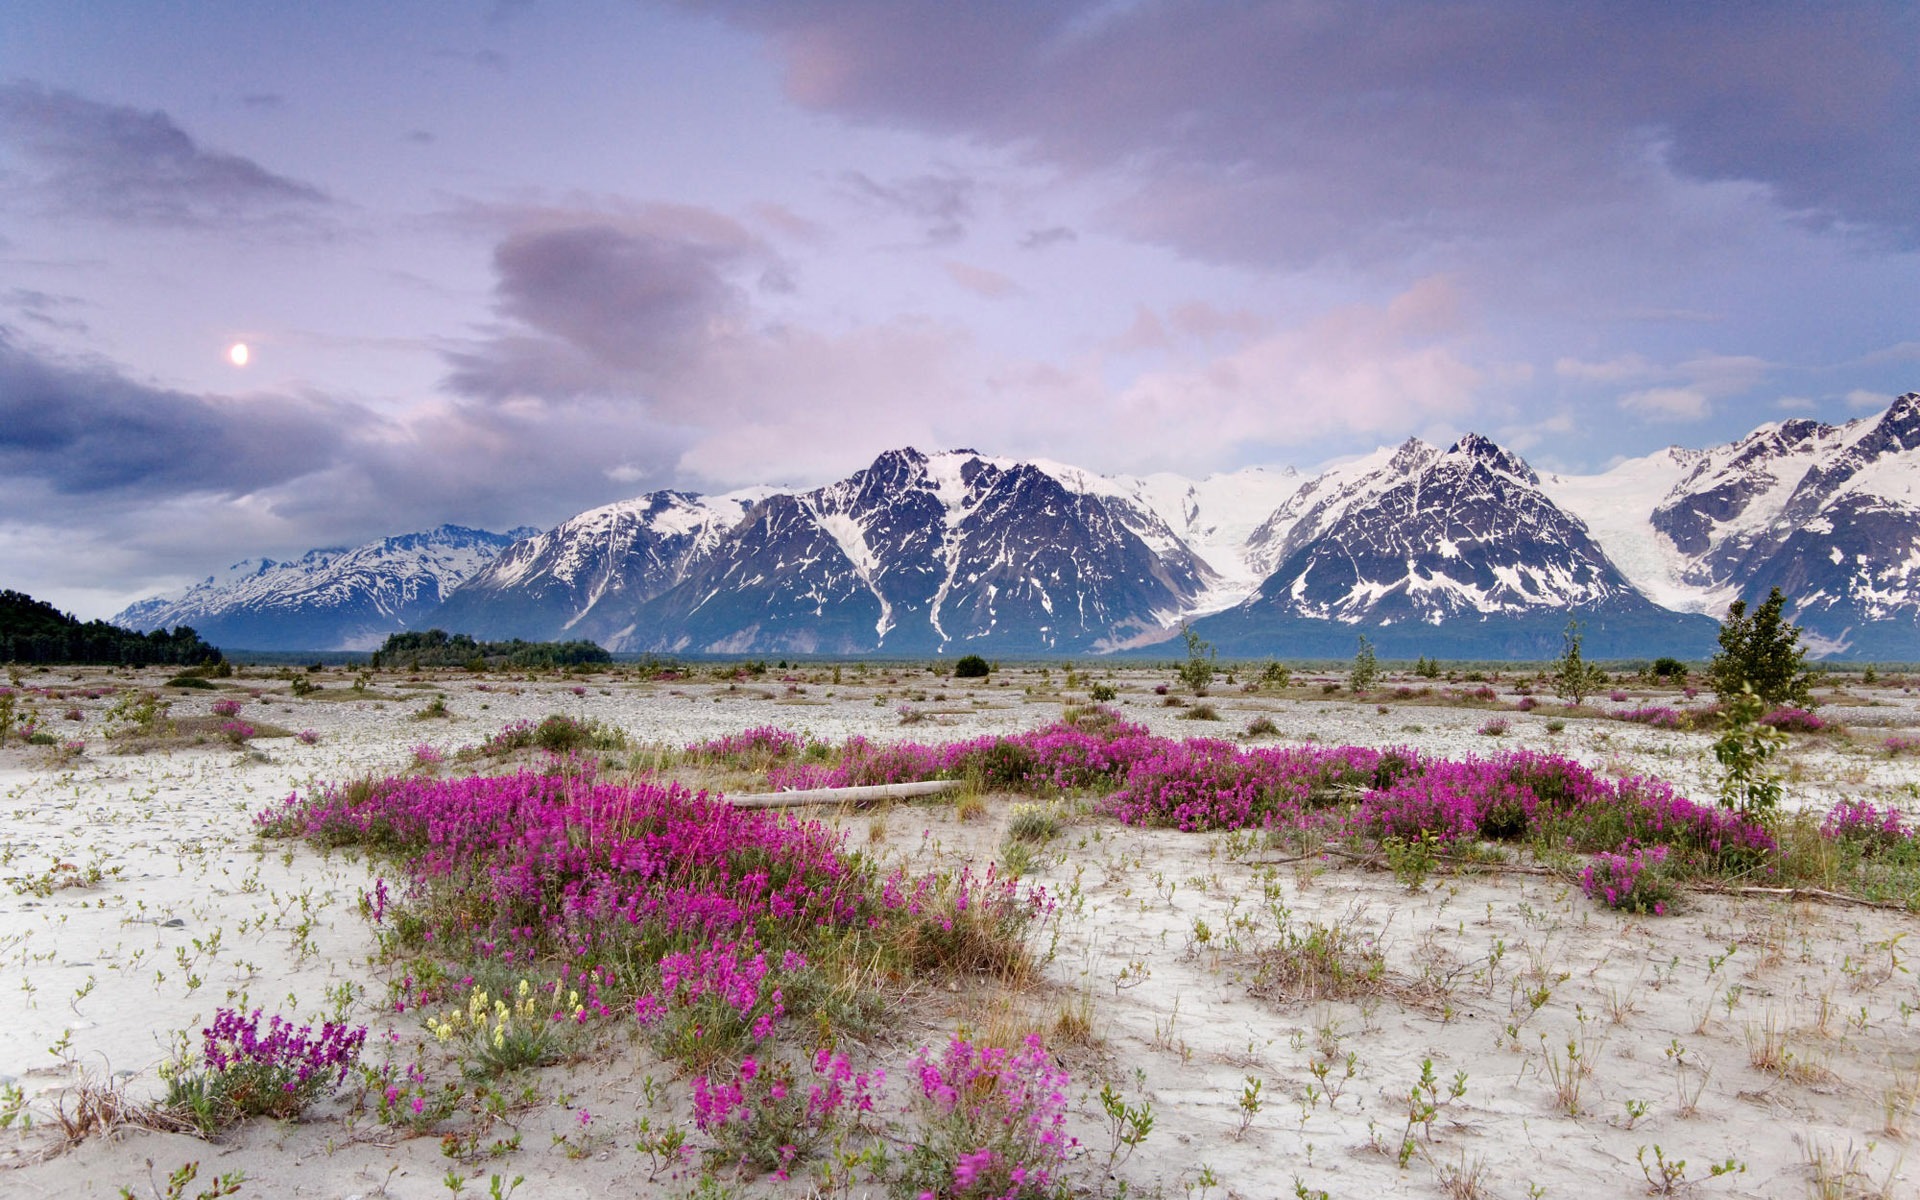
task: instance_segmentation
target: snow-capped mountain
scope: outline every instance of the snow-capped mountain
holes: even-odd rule
[[[596,508],[524,541],[450,527],[349,550],[317,550],[290,564],[251,559],[173,599],[136,603],[117,619],[140,628],[189,623],[213,640],[248,649],[366,647],[399,628],[434,626],[489,638],[590,639],[616,651],[740,654],[1157,653],[1187,620],[1226,654],[1347,657],[1363,631],[1384,656],[1552,657],[1570,618],[1580,620],[1590,656],[1704,656],[1714,649],[1714,621],[1736,597],[1756,602],[1779,585],[1816,653],[1920,660],[1920,395],[1905,395],[1884,413],[1838,426],[1787,420],[1707,451],[1671,448],[1593,476],[1539,475],[1515,454],[1473,433],[1444,449],[1413,438],[1309,476],[1256,467],[1195,481],[1173,475],[1105,476],[1060,462],[892,449],[847,478],[807,491],[756,488],[711,498],[668,490]]]
[[[1556,653],[1568,619],[1578,618],[1593,653],[1617,653],[1622,635],[1661,639],[1677,653],[1690,654],[1712,641],[1712,623],[1667,612],[1649,602],[1615,565],[1581,520],[1567,513],[1542,490],[1540,478],[1522,459],[1483,437],[1470,433],[1443,451],[1415,439],[1310,480],[1255,533],[1256,552],[1276,564],[1255,595],[1233,609],[1195,624],[1205,637],[1237,653],[1273,653],[1275,644],[1306,654],[1350,653],[1362,632],[1384,653],[1539,657]]]
[[[1217,578],[1154,510],[1111,482],[1070,468],[986,457],[965,449],[930,456],[910,448],[886,452],[849,478],[802,494],[769,496],[752,507],[714,552],[692,565],[684,581],[641,606],[617,640],[620,648],[727,653],[942,653],[976,645],[1009,653],[1107,650],[1142,636],[1157,639]]]
[[[515,542],[466,580],[430,618],[428,624],[486,639],[564,640],[582,638],[610,646],[620,642],[637,606],[678,584],[693,564],[710,555],[756,500],[771,494],[771,489],[751,489],[716,497],[701,497],[681,491],[660,491],[583,512],[551,530]]]
[[[1648,596],[1672,608],[1721,615],[1734,598],[1756,603],[1777,585],[1789,599],[1788,616],[1805,628],[1807,642],[1816,652],[1866,659],[1920,657],[1920,415],[1920,394],[1908,393],[1882,413],[1835,426],[1804,419],[1771,423],[1730,444],[1699,452],[1673,451],[1630,462],[1592,479],[1551,481],[1548,488],[1564,505],[1601,527],[1610,543],[1638,550],[1621,564]]]
[[[114,618],[114,623],[141,631],[189,625],[215,645],[260,650],[367,649],[377,647],[389,633],[411,627],[417,618],[439,607],[444,597],[516,539],[533,531],[524,529],[502,534],[445,524],[433,530],[391,537],[356,547],[315,549],[290,562],[256,559],[240,562],[174,596],[139,600]]]

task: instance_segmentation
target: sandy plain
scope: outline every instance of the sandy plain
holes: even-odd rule
[[[1390,873],[1330,857],[1287,861],[1252,838],[1139,829],[1085,813],[1039,850],[1027,876],[1063,901],[1034,936],[1042,967],[1025,987],[946,984],[908,989],[887,1031],[858,1050],[892,1077],[882,1108],[899,1109],[913,1051],[961,1029],[1038,1030],[1071,1077],[1074,1194],[1183,1197],[1620,1196],[1659,1192],[1748,1197],[1920,1195],[1920,1163],[1907,1154],[1920,1117],[1920,985],[1911,969],[1920,916],[1886,907],[1697,892],[1663,919],[1601,909],[1562,873],[1438,871],[1415,891]],[[168,694],[174,718],[208,715],[216,699],[239,700],[243,717],[315,738],[164,740],[137,754],[107,736],[108,686],[159,688],[163,674],[57,670],[23,677],[46,729],[87,747],[0,746],[0,1080],[16,1103],[0,1142],[0,1194],[23,1197],[166,1195],[169,1172],[199,1163],[189,1198],[222,1174],[243,1173],[239,1195],[357,1198],[508,1194],[530,1197],[888,1194],[880,1184],[653,1169],[637,1131],[691,1123],[687,1080],[634,1039],[615,1036],[583,1061],[526,1072],[527,1102],[495,1130],[502,1153],[448,1157],[438,1131],[419,1136],[371,1121],[349,1085],[296,1121],[251,1120],[204,1139],[131,1127],[69,1143],[55,1114],[83,1083],[141,1101],[165,1092],[159,1072],[222,1007],[259,1007],[307,1019],[338,1012],[371,1028],[368,1054],[404,1055],[429,1040],[416,1013],[394,1014],[361,897],[378,871],[362,858],[254,836],[253,813],[323,782],[409,770],[423,744],[448,755],[514,721],[564,713],[617,726],[637,742],[674,746],[768,724],[823,738],[946,740],[1038,728],[1100,681],[1117,688],[1119,711],[1169,737],[1231,736],[1265,715],[1285,742],[1410,746],[1455,757],[1523,746],[1566,753],[1612,775],[1651,774],[1706,800],[1716,778],[1707,736],[1610,721],[1508,711],[1504,737],[1482,735],[1489,709],[1417,697],[1359,702],[1305,677],[1283,695],[1215,687],[1219,723],[1190,721],[1152,692],[1168,671],[1009,666],[985,682],[951,680],[914,667],[776,672],[743,679],[524,678],[381,674],[356,691],[351,673],[326,671],[306,698],[265,672]],[[1885,736],[1920,733],[1916,697],[1898,683],[1821,696],[1850,734],[1796,739],[1788,760],[1788,803],[1820,811],[1842,797],[1915,809],[1920,771],[1880,750]],[[990,795],[967,820],[950,799],[821,814],[860,845],[914,864],[997,861],[1016,797]],[[1342,929],[1384,954],[1384,984],[1344,1000],[1295,1000],[1252,985],[1259,955],[1279,938],[1312,926]],[[1097,1096],[1103,1085],[1156,1115],[1150,1135],[1120,1155]],[[1628,684],[1629,703],[1687,703],[1672,692]],[[1408,1121],[1425,1071],[1432,1116]],[[437,698],[450,716],[420,718]]]

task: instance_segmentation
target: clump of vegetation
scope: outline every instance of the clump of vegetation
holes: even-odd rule
[[[1284,689],[1291,684],[1291,669],[1276,660],[1269,660],[1262,669],[1257,683],[1262,688]]]
[[[611,663],[611,654],[595,643],[583,640],[532,643],[517,639],[501,642],[480,642],[465,634],[434,629],[393,633],[372,656],[371,665],[377,669],[384,666],[417,669],[424,667],[462,667],[487,670],[574,669],[603,667]]]
[[[991,666],[982,656],[975,654],[968,654],[955,661],[952,674],[956,678],[989,678]]]
[[[1015,806],[1010,814],[1007,835],[1011,840],[1030,843],[1044,843],[1058,836],[1061,828],[1060,814],[1055,806],[1022,804]]]
[[[609,752],[627,748],[630,741],[624,732],[596,720],[582,720],[562,714],[551,714],[538,722],[523,720],[510,723],[479,747],[477,753],[483,756],[500,757],[517,750],[535,748],[557,754],[593,751]]]

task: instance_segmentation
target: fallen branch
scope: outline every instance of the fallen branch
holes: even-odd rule
[[[876,801],[936,795],[961,789],[964,780],[930,780],[924,781],[836,788],[800,789],[782,792],[727,797],[735,808],[777,808],[817,805],[847,804],[857,807]]]
[[[1906,903],[1871,900],[1818,888],[1792,887],[1731,886],[1697,882],[1689,885],[1692,890],[1730,895],[1768,897],[1792,900],[1809,900],[1890,911],[1911,912],[1912,908]]]

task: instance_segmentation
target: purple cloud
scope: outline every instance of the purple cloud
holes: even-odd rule
[[[1644,194],[1661,170],[1695,181],[1749,181],[1798,219],[1868,225],[1909,244],[1920,230],[1920,162],[1910,132],[1920,126],[1920,8],[1893,0],[1836,7],[1778,3],[1728,9],[1647,1],[1568,9],[1509,0],[1423,4],[1227,5],[1195,0],[1130,5],[1056,4],[741,3],[719,0],[706,6],[770,37],[783,57],[791,99],[854,120],[992,140],[1073,171],[1116,171],[1136,181],[1136,194],[1115,213],[1131,232],[1204,257],[1271,264],[1392,257],[1438,241],[1505,236],[1543,214]]]
[[[30,166],[17,190],[46,212],[76,214],[119,223],[204,228],[310,219],[332,203],[321,189],[272,173],[246,157],[206,150],[162,112],[100,103],[69,92],[26,82],[0,85],[0,144],[10,145]]]

